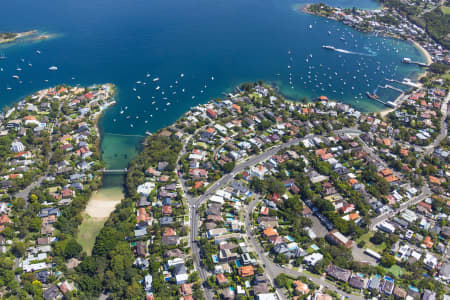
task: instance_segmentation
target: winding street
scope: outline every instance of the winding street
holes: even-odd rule
[[[297,144],[303,139],[299,138],[293,138],[287,142],[273,147],[236,165],[232,172],[225,175],[210,186],[204,194],[196,198],[191,198],[188,193],[183,181],[181,179],[181,184],[189,204],[190,224],[191,229],[190,234],[190,243],[192,250],[193,259],[195,268],[199,271],[200,277],[205,284],[208,274],[200,262],[200,249],[196,241],[199,229],[199,218],[197,209],[212,195],[219,189],[223,187],[238,173],[249,167],[262,162],[266,160],[277,153],[281,150]],[[253,235],[251,223],[251,214],[259,200],[257,198],[248,205],[245,215],[245,226],[248,239],[258,256],[259,260],[264,267],[266,273],[275,288],[274,280],[279,274],[284,273],[293,277],[304,276],[316,284],[336,291],[336,287],[328,282],[322,277],[316,277],[304,272],[282,267],[273,263],[270,259],[267,258],[258,242]],[[441,132],[432,145],[427,151],[432,152],[433,150],[447,134],[446,118],[447,116],[447,106],[450,94],[446,98],[442,108],[443,116],[441,120]],[[413,205],[418,203],[431,195],[430,187],[426,183],[421,194],[402,204],[395,212],[395,214],[400,212]],[[371,228],[393,216],[393,213],[388,213],[371,219]],[[350,134],[359,135],[363,132],[355,128],[346,128],[332,132],[335,134]],[[386,163],[380,158],[363,142],[365,150],[384,165]],[[362,299],[363,296],[348,294],[339,290],[339,294],[351,299]],[[204,290],[206,299],[213,300],[213,293],[204,285]],[[282,289],[277,289],[276,292],[280,299],[287,299],[287,297]],[[184,147],[179,156],[184,155],[186,149]],[[315,136],[311,134],[304,138],[309,138]]]
[[[300,138],[293,138],[287,142],[270,148],[258,155],[254,156],[239,164],[230,172],[211,185],[204,194],[196,198],[190,197],[186,187],[182,178],[180,182],[189,205],[190,225],[190,231],[189,242],[191,246],[193,260],[195,268],[198,272],[203,283],[207,280],[208,274],[204,267],[201,265],[200,256],[200,249],[196,241],[198,235],[199,225],[199,218],[197,209],[213,194],[219,189],[226,185],[235,175],[248,167],[252,166],[266,160],[281,150],[297,144],[303,139]],[[272,282],[277,275],[284,272],[293,276],[304,275],[303,273],[288,269],[282,268],[273,264],[263,257],[258,253],[260,259],[266,266],[270,266],[269,277]],[[347,128],[334,131],[335,134],[361,134],[360,130],[353,128]],[[209,300],[213,299],[213,294],[204,283],[204,290],[206,299]],[[277,294],[280,299],[288,299],[283,291],[278,288]],[[319,284],[333,288],[333,286],[323,280]],[[180,153],[179,157],[185,154],[187,148],[183,146],[183,149]],[[178,174],[180,174],[180,167],[178,163]],[[313,135],[307,135],[306,137],[313,137]],[[250,234],[248,238],[253,238]],[[188,142],[192,136],[187,139]],[[258,248],[254,246],[255,249],[260,249]],[[255,240],[251,243],[254,244]]]
[[[256,199],[249,203],[245,216],[245,227],[249,242],[250,242],[258,255],[259,260],[264,267],[267,275],[271,281],[273,286],[275,286],[273,281],[279,274],[283,273],[294,277],[303,276],[307,277],[311,281],[315,283],[316,285],[320,285],[334,291],[334,290],[338,289],[334,286],[321,277],[316,277],[302,271],[299,271],[288,268],[281,267],[277,264],[273,263],[271,259],[266,257],[259,243],[254,236],[252,232],[251,215],[255,207],[260,199],[256,198]],[[346,293],[343,291],[339,290],[338,293],[344,296],[355,300],[364,298],[362,296],[358,296],[351,294]]]

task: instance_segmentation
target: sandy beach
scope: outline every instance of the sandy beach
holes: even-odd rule
[[[433,63],[432,57],[428,51],[424,48],[417,42],[411,39],[407,40],[409,41],[424,55],[426,59],[426,63],[429,65]]]
[[[121,187],[112,187],[110,188],[103,188],[99,191],[92,194],[91,198],[88,203],[85,211],[90,217],[97,218],[108,218],[111,213],[120,202],[123,198],[124,195]]]

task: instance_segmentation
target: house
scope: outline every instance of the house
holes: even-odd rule
[[[147,247],[146,243],[142,241],[138,241],[136,244],[136,252],[139,257],[143,257],[147,256]]]
[[[436,293],[427,289],[425,289],[423,294],[422,296],[422,300],[435,300],[436,298]]]
[[[385,294],[389,296],[390,295],[393,293],[394,287],[395,285],[394,280],[386,276],[385,275],[384,281],[381,287],[380,291]]]
[[[217,274],[216,277],[217,283],[220,285],[224,285],[228,283],[228,279],[221,273],[219,274]]]
[[[377,291],[378,291],[381,283],[381,277],[378,275],[372,276],[367,287],[372,290]]]
[[[357,289],[361,290],[365,288],[366,284],[365,279],[361,277],[356,275],[353,275],[349,280],[349,285],[354,288]]]
[[[394,233],[395,231],[395,227],[391,224],[385,221],[377,225],[378,228],[383,231],[389,234]]]
[[[351,248],[353,244],[353,242],[338,231],[335,229],[331,231],[326,235],[327,242],[328,240],[331,244],[338,245],[342,245],[346,247],[347,248]]]
[[[406,290],[403,289],[398,286],[396,286],[393,293],[396,299],[405,299],[407,295],[407,294]]]
[[[235,298],[235,293],[234,289],[230,289],[229,287],[222,289],[221,298],[222,298],[226,300],[234,300]]]
[[[194,284],[181,284],[180,290],[180,294],[183,296],[187,296],[192,295],[192,285]]]
[[[347,270],[339,267],[332,264],[331,264],[327,266],[325,270],[327,274],[337,280],[344,282],[348,282],[352,273],[350,270]]]
[[[450,263],[447,262],[442,265],[440,270],[439,273],[439,277],[444,281],[448,282],[450,279]]]
[[[253,266],[249,265],[250,266],[243,266],[239,268],[238,272],[240,277],[246,277],[253,276],[254,274]]]
[[[213,119],[217,118],[218,115],[217,112],[211,109],[207,109],[206,112],[206,113],[208,116],[209,117]]]
[[[309,255],[304,257],[303,263],[304,263],[310,266],[315,266],[317,262],[321,261],[323,259],[323,255],[320,253],[313,253]]]
[[[264,236],[268,238],[276,236],[278,236],[278,232],[274,229],[270,227],[266,228],[263,232]]]
[[[152,275],[148,274],[144,277],[144,290],[147,292],[151,292],[152,290]]]
[[[424,265],[425,263],[426,268],[431,270],[437,267],[439,261],[435,256],[430,253],[427,253],[424,258],[423,261]]]
[[[263,294],[258,294],[255,299],[258,300],[278,300],[278,298],[275,293],[265,293]]]
[[[293,287],[294,286],[296,291],[298,291],[301,295],[305,295],[309,293],[310,291],[307,284],[304,283],[299,280],[295,280],[293,283]]]
[[[62,293],[61,295],[60,291],[56,285],[51,285],[50,287],[43,292],[43,297],[45,300],[49,300],[60,299],[62,298]]]
[[[179,241],[179,237],[175,235],[176,236],[163,236],[162,239],[162,244],[172,246],[178,245]]]

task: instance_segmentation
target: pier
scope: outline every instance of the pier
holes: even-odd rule
[[[429,65],[425,63],[420,62],[411,60],[410,58],[403,58],[402,61],[402,63],[407,64],[413,64],[423,67],[429,67]]]
[[[388,84],[387,84],[384,86],[378,85],[379,88],[383,88],[384,89],[388,88],[396,91],[401,93],[405,93],[404,92],[402,89],[398,88],[395,87]]]
[[[416,88],[421,86],[420,84],[412,82],[410,79],[406,78],[402,81],[397,81],[399,80],[385,78],[385,80],[390,82],[394,82],[408,86]]]

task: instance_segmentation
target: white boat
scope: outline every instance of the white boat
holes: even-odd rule
[[[180,77],[184,77],[184,75],[185,74],[181,73]]]
[[[38,54],[41,54],[41,51],[40,50],[36,50],[37,55]]]
[[[312,25],[310,23],[309,28],[310,29],[312,29]]]
[[[12,78],[17,79],[19,79],[19,76],[17,75],[13,75]]]
[[[57,71],[58,69],[58,67],[54,66],[49,67],[49,70],[52,71]]]
[[[159,77],[157,77],[153,79],[153,82],[155,82],[159,81]]]
[[[20,72],[21,70],[22,72],[22,70],[19,66],[16,70]]]
[[[141,97],[139,96],[136,97],[138,98],[136,99],[141,100]]]
[[[147,72],[146,77],[149,78],[150,76],[149,72],[148,74]]]
[[[160,86],[158,86],[154,89],[159,90],[160,88]]]
[[[133,91],[136,92],[136,88],[133,88]]]
[[[215,79],[213,75],[211,78],[211,80],[214,80]]]

